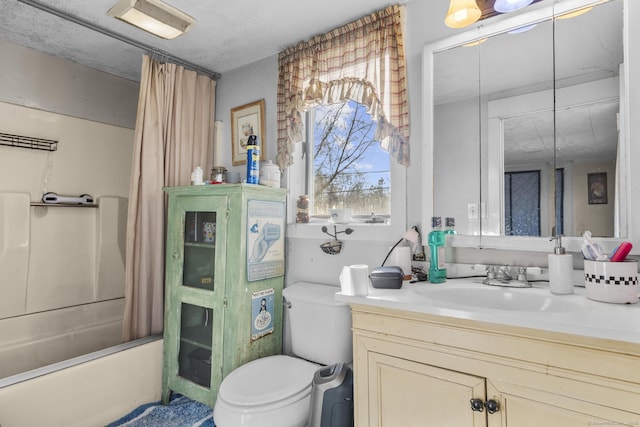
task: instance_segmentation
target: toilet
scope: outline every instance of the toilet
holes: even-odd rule
[[[339,362],[348,363],[352,361],[351,315],[348,304],[334,300],[334,294],[339,291],[338,287],[301,282],[283,289],[283,295],[290,326],[292,351],[295,357],[284,355],[269,356],[244,364],[230,373],[221,383],[213,413],[213,417],[216,427],[303,427],[307,425],[311,401],[311,393],[314,374],[320,367]]]

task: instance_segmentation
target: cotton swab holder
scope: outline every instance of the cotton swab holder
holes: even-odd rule
[[[638,268],[637,261],[631,260],[620,262],[596,261],[584,260],[585,288],[585,293],[587,298],[601,302],[634,304],[639,302],[640,294],[638,282]]]

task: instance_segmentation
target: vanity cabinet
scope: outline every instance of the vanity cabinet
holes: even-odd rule
[[[229,185],[214,185],[165,188],[168,198],[165,293],[162,401],[167,404],[172,390],[213,407],[221,380],[235,368],[254,359],[280,353],[282,344],[282,294],[284,270],[285,190],[247,184]]]
[[[616,341],[591,339],[563,334],[465,320],[365,305],[353,304],[355,414],[357,426],[489,426],[546,426],[579,427],[601,425],[640,426],[640,346]]]

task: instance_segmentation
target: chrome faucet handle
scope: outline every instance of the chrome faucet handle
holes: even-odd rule
[[[510,273],[508,264],[500,267],[498,273],[498,277],[499,279],[504,281],[508,281],[512,280]]]
[[[487,279],[495,279],[495,267],[493,266],[488,266],[486,270],[487,274]]]
[[[526,267],[522,267],[524,266],[520,267],[519,266],[518,271],[517,280],[522,282],[526,282],[527,281],[526,272]]]
[[[527,280],[527,267],[518,267],[518,281],[521,282],[526,282]]]

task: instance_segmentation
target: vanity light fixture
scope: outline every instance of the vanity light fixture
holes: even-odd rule
[[[475,0],[450,0],[450,6],[444,21],[447,26],[453,28],[462,28],[472,24],[478,20],[481,15],[481,11]]]
[[[515,11],[523,8],[531,4],[534,0],[496,0],[494,6],[494,11],[501,13],[505,13]]]
[[[195,22],[195,19],[181,11],[159,0],[120,0],[106,13],[110,16],[114,17],[164,39],[172,39],[181,35],[188,31]]]

